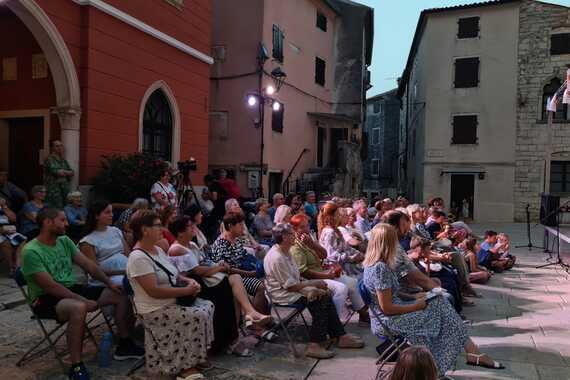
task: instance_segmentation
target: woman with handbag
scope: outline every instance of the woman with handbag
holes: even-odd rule
[[[241,318],[241,308],[245,314],[246,326],[262,326],[272,321],[271,316],[261,314],[254,309],[245,290],[240,275],[232,274],[228,276],[229,266],[223,262],[215,264],[206,260],[196,244],[192,240],[194,236],[194,227],[189,216],[183,216],[174,220],[169,226],[170,231],[176,239],[168,251],[170,261],[182,273],[196,280],[201,285],[201,290],[198,296],[214,303],[215,308],[214,317],[214,329],[215,339],[212,345],[212,351],[216,353],[226,349],[226,352],[239,356],[252,356],[248,349],[239,344],[238,324]]]
[[[149,210],[139,210],[133,216],[130,223],[136,243],[128,259],[127,275],[134,292],[134,301],[137,311],[142,317],[146,328],[150,333],[145,336],[146,361],[147,371],[154,374],[176,375],[178,380],[195,380],[204,378],[199,372],[200,367],[207,363],[207,352],[214,339],[213,323],[214,305],[210,302],[196,297],[202,287],[194,280],[180,275],[177,269],[170,263],[167,255],[155,244],[162,238],[161,223],[157,214]]]

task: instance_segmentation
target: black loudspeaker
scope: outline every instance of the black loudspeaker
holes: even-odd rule
[[[541,196],[540,219],[540,223],[546,226],[556,226],[558,214],[555,212],[560,206],[560,196],[557,196],[546,193],[542,193]]]

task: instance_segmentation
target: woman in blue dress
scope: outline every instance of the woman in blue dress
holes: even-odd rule
[[[479,349],[469,337],[465,327],[460,317],[443,297],[438,296],[426,302],[425,294],[418,295],[414,301],[403,301],[399,295],[399,284],[396,274],[392,271],[391,266],[395,259],[398,242],[397,231],[390,225],[382,223],[373,228],[364,261],[364,272],[363,281],[368,291],[373,295],[371,304],[372,332],[378,336],[384,335],[383,330],[379,322],[373,315],[372,310],[376,312],[384,324],[394,333],[408,339],[412,344],[427,346],[434,357],[441,377],[452,368],[461,350],[465,350],[467,357],[467,364],[496,369],[504,368],[502,364],[492,360],[486,355],[481,353]]]

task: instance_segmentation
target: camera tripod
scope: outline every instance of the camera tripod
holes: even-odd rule
[[[179,200],[178,205],[179,209],[183,212],[190,205],[192,196],[194,197],[194,200],[197,206],[201,208],[201,205],[199,201],[196,193],[192,184],[189,172],[183,172],[181,181],[178,185]]]

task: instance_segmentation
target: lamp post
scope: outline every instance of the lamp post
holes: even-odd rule
[[[251,108],[257,107],[259,120],[260,132],[260,150],[259,173],[259,197],[263,197],[263,172],[264,150],[264,124],[265,104],[272,107],[273,112],[279,112],[282,107],[280,102],[272,97],[277,94],[284,82],[286,75],[279,66],[273,70],[270,75],[276,85],[269,85],[264,88],[263,86],[264,64],[269,57],[265,46],[261,43],[257,59],[258,63],[258,91],[248,93],[246,101],[248,106]]]

